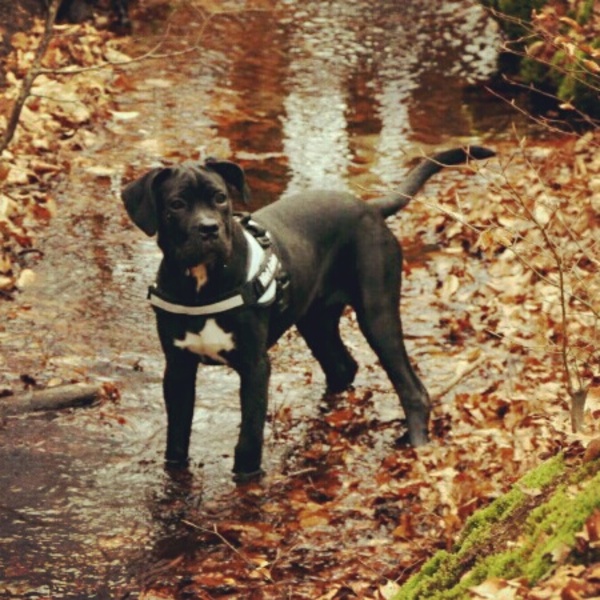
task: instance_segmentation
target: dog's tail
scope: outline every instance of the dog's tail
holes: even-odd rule
[[[384,217],[389,217],[405,207],[429,178],[447,166],[458,165],[476,159],[483,159],[495,156],[495,152],[484,147],[476,146],[471,146],[464,148],[455,148],[438,153],[430,157],[427,157],[409,172],[405,180],[398,190],[389,195],[369,201],[369,203],[377,208]]]

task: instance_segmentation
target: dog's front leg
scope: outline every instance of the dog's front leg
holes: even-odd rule
[[[167,432],[167,441],[165,459],[168,466],[184,466],[188,464],[189,446],[195,399],[195,386],[198,363],[194,356],[181,352],[173,352],[167,356],[167,362],[163,382],[163,389],[168,421]]]
[[[241,382],[240,390],[241,410],[241,426],[238,443],[235,450],[234,477],[237,481],[246,481],[262,474],[261,465],[264,429],[266,417],[268,400],[268,390],[270,371],[270,362],[266,351],[256,356],[252,363],[243,364],[238,370]]]

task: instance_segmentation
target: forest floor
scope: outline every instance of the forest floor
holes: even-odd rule
[[[468,169],[434,200],[428,196],[411,206],[410,224],[394,219],[390,225],[400,239],[421,239],[407,248],[406,271],[407,320],[415,338],[431,313],[419,311],[421,296],[442,315],[435,326],[436,339],[418,351],[448,365],[446,382],[434,389],[433,444],[417,451],[406,447],[401,438],[402,420],[384,407],[395,402],[367,352],[355,349],[366,373],[354,390],[335,398],[324,398],[314,416],[299,418],[286,404],[274,405],[269,417],[273,444],[290,446],[281,469],[259,483],[238,486],[228,498],[181,510],[187,482],[180,481],[161,518],[185,532],[185,548],[141,574],[142,598],[308,598],[313,599],[434,597],[433,592],[473,569],[473,553],[494,555],[522,539],[522,523],[560,487],[565,503],[578,496],[597,471],[597,425],[600,414],[600,378],[597,353],[598,243],[600,204],[600,133],[591,131],[582,135],[563,135],[532,143],[522,138],[499,144],[500,164]],[[74,77],[43,75],[36,84],[35,94],[23,112],[19,133],[2,157],[0,205],[0,295],[8,302],[29,286],[45,263],[36,241],[52,224],[57,210],[53,192],[113,108],[110,91],[133,85],[117,67],[85,71]],[[530,581],[514,570],[486,571],[454,597],[576,600],[600,596],[598,497],[590,502],[574,536],[548,552],[542,569]],[[78,36],[58,36],[50,46],[45,65],[56,70],[74,62],[82,67],[127,59],[125,45],[108,32],[86,24],[77,26]],[[42,30],[40,24],[24,31],[22,16],[16,33],[4,27],[3,35],[12,39],[12,52],[4,57],[9,89],[23,79]],[[583,434],[571,434],[564,368],[566,353],[580,380],[590,384]],[[405,589],[401,586],[439,551],[460,556],[461,568],[447,578]],[[461,546],[475,527],[478,511],[514,494],[522,493],[493,534],[482,533],[478,545]],[[298,336],[290,333],[276,367],[312,386],[312,369],[288,347]],[[556,268],[556,247],[562,250],[563,279],[569,276],[568,324],[565,320]],[[545,461],[561,455],[552,478],[543,481],[520,479]],[[0,119],[7,116],[15,95],[0,95]],[[466,193],[485,184],[486,202],[474,200]],[[355,329],[354,317],[348,314],[343,327]],[[436,243],[424,254],[432,230]],[[447,553],[434,562],[435,569],[449,558]],[[276,390],[283,393],[285,382],[275,382]]]

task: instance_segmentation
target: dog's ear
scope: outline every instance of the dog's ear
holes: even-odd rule
[[[250,201],[250,191],[246,181],[245,174],[242,168],[236,163],[229,161],[223,161],[210,157],[205,160],[205,167],[218,173],[224,180],[228,184],[234,187],[240,194],[243,202],[247,205]]]
[[[158,220],[155,193],[158,183],[168,176],[170,169],[166,168],[157,168],[150,171],[138,179],[128,184],[123,190],[121,194],[126,210],[133,222],[137,226],[149,236],[156,234],[158,227]]]

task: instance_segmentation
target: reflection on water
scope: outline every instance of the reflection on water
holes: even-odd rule
[[[330,188],[342,190],[346,188],[347,167],[349,160],[349,143],[345,119],[346,103],[340,91],[333,89],[322,95],[306,95],[301,83],[296,92],[291,93],[286,99],[285,106],[287,114],[283,129],[286,135],[284,142],[285,153],[288,157],[290,169],[293,175],[288,187],[288,192],[296,192],[309,188]],[[303,77],[302,82],[308,81],[310,77]],[[324,84],[327,78],[320,76]],[[297,134],[304,131],[304,135]]]
[[[325,2],[304,2],[289,19],[287,42],[292,61],[286,79],[287,96],[284,102],[283,129],[285,151],[291,173],[288,191],[296,191],[308,186],[347,188],[348,173],[357,150],[357,141],[349,136],[349,123],[365,119],[365,110],[370,121],[379,125],[370,134],[378,134],[372,171],[387,185],[398,181],[398,163],[416,144],[444,142],[451,137],[474,135],[473,126],[462,105],[461,92],[465,84],[488,79],[494,71],[499,38],[495,24],[476,3],[457,1],[433,4],[422,0],[408,3],[334,1]],[[357,102],[356,90],[363,90],[362,102]]]
[[[209,19],[187,3],[180,4],[170,19],[166,50],[188,50],[198,31],[202,32],[200,51],[164,66],[164,75],[187,74],[177,82],[177,93],[154,73],[120,98],[120,107],[126,111],[146,104],[163,109],[150,111],[137,127],[137,155],[133,162],[141,168],[164,161],[219,155],[241,160],[257,193],[254,208],[307,186],[355,188],[354,174],[368,170],[365,187],[389,186],[400,181],[405,158],[461,139],[469,143],[503,127],[514,117],[508,106],[484,93],[465,95],[466,86],[484,83],[494,72],[500,37],[495,23],[474,0],[414,0],[410,2],[350,0],[273,1],[229,6]],[[165,38],[148,36],[157,26],[143,20],[137,25],[142,34],[134,40],[129,53],[141,52]],[[123,124],[112,125],[116,136],[123,131]]]

